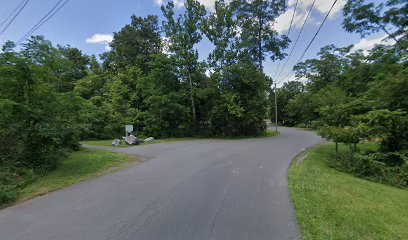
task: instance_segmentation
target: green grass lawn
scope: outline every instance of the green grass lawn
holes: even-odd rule
[[[113,140],[114,139],[110,140],[91,140],[81,141],[81,144],[83,144],[95,146],[112,147],[117,148],[122,148],[134,146],[135,145],[128,145],[123,141],[125,140],[121,140],[121,145],[119,146],[113,146],[111,145]],[[201,139],[206,139],[202,137],[180,137],[178,138],[173,138],[155,139],[155,140],[151,142],[147,142],[140,144],[143,145],[161,143],[173,142],[178,141],[194,140]],[[266,130],[265,132],[260,135],[252,137],[214,137],[214,139],[228,139],[235,140],[251,138],[260,138],[273,137],[279,135],[279,132],[277,132],[270,130]]]
[[[351,176],[328,167],[329,156],[334,153],[334,142],[317,146],[307,151],[306,156],[302,162],[294,161],[289,171],[289,188],[296,212],[296,216],[304,239],[394,239],[408,239],[408,190],[393,187],[372,182]],[[372,148],[372,144],[359,145],[360,149]],[[342,145],[341,150],[346,150]]]
[[[38,178],[37,180],[23,188],[19,197],[18,201],[22,201],[53,191],[90,179],[94,177],[99,176],[118,170],[122,169],[137,161],[136,157],[117,153],[113,153],[94,149],[83,149],[80,151],[71,153],[67,159],[63,160],[58,168],[50,172],[46,175]]]

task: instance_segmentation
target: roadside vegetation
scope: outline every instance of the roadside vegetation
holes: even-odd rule
[[[334,142],[346,144],[349,149],[347,153],[341,154],[333,148],[336,161],[332,164],[335,168],[359,177],[400,187],[408,187],[408,40],[406,14],[408,7],[408,2],[390,0],[380,4],[360,0],[358,1],[348,1],[343,10],[344,17],[343,26],[346,31],[358,33],[363,37],[381,32],[391,44],[385,45],[379,44],[369,51],[356,50],[353,45],[341,47],[329,45],[322,48],[315,59],[308,59],[295,65],[294,72],[297,78],[305,78],[307,82],[293,81],[285,83],[282,88],[277,91],[279,120],[282,124],[290,126],[309,127],[317,130],[320,135]],[[362,151],[357,147],[359,142],[374,141],[378,143],[378,149],[367,151]],[[272,95],[271,100],[271,109],[274,109],[275,101]]]
[[[120,148],[131,147],[135,145],[127,145],[124,140],[120,140],[121,144],[118,146],[112,146],[112,140],[84,140],[86,141],[81,141],[82,144],[94,146],[100,146],[107,147]],[[159,143],[163,143],[188,140],[198,139],[196,138],[184,137],[186,138],[173,138],[157,139],[153,140],[155,141],[141,143],[141,145],[146,145]]]
[[[295,160],[289,171],[289,189],[296,213],[297,221],[300,226],[304,240],[332,239],[334,240],[349,239],[408,239],[408,207],[406,203],[408,196],[408,190],[368,181],[339,171],[331,167],[336,162],[334,152],[334,142],[314,147],[307,151],[304,160],[298,164]],[[375,144],[358,144],[358,148],[365,151],[378,148]],[[338,152],[346,154],[348,150],[348,146],[341,144]]]
[[[239,140],[240,139],[261,138],[273,137],[279,135],[279,132],[267,129],[267,130],[254,136],[244,136],[238,137],[240,136],[230,137],[215,136],[211,138],[220,139],[231,139],[231,140],[235,139]],[[94,146],[101,146],[106,147],[121,148],[135,146],[133,145],[128,145],[122,140],[121,139],[121,144],[118,146],[111,146],[112,140],[84,140],[86,141],[81,141],[81,144],[89,145]],[[141,143],[143,144],[140,145],[147,145],[160,143],[164,143],[180,141],[194,140],[205,139],[209,139],[206,137],[180,137],[178,138],[171,138],[155,139],[154,141]]]
[[[63,188],[67,186],[91,179],[91,178],[99,176],[118,170],[122,169],[137,161],[136,157],[122,154],[90,149],[81,149],[80,151],[74,152],[68,155],[68,157],[59,163],[55,170],[38,174],[31,173],[30,177],[26,176],[17,180],[15,179],[10,180],[15,184],[11,187],[3,189],[0,196],[1,200],[0,208],[15,202],[23,201],[40,195]]]

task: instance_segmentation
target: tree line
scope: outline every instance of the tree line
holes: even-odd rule
[[[281,124],[291,126],[310,127],[318,130],[319,134],[336,143],[335,155],[332,165],[341,170],[347,171],[359,176],[398,186],[408,187],[408,76],[407,59],[408,35],[406,30],[408,25],[408,4],[403,1],[388,1],[384,4],[365,3],[360,1],[349,1],[344,8],[344,19],[343,26],[347,31],[359,33],[363,37],[379,32],[386,35],[385,39],[391,39],[392,44],[379,44],[369,51],[355,50],[353,46],[339,47],[329,45],[322,48],[315,59],[309,59],[296,65],[294,69],[298,79],[307,79],[307,82],[297,81],[286,82],[277,92],[278,117]],[[360,151],[357,147],[357,142],[373,141],[379,144],[378,150]],[[346,144],[350,149],[346,156],[338,153],[338,143]],[[270,98],[270,105],[273,110],[275,103],[274,98]]]
[[[110,139],[122,137],[125,124],[133,124],[137,136],[169,137],[174,136],[254,136],[265,132],[268,103],[267,99],[272,81],[263,72],[263,62],[268,59],[274,60],[283,58],[289,39],[280,35],[271,27],[276,18],[286,10],[285,0],[258,0],[254,1],[236,0],[229,3],[223,0],[216,1],[214,11],[208,13],[202,4],[195,0],[186,0],[182,12],[175,11],[174,2],[169,2],[161,8],[164,20],[160,23],[157,15],[131,16],[130,22],[113,35],[113,40],[110,44],[111,50],[100,55],[100,59],[82,53],[79,49],[69,46],[54,45],[43,36],[33,36],[19,47],[10,41],[5,43],[0,54],[0,184],[0,199],[8,199],[20,188],[34,179],[37,175],[55,168],[68,151],[80,149],[80,139]],[[196,46],[205,37],[212,42],[215,50],[201,61]]]

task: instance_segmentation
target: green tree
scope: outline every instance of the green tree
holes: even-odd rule
[[[122,71],[112,75],[107,81],[103,88],[103,99],[101,107],[106,109],[110,117],[109,125],[105,126],[105,129],[111,137],[121,134],[124,125],[129,124],[136,125],[136,131],[141,124],[142,118],[140,111],[143,99],[141,95],[140,82],[142,77],[142,73],[140,69],[136,67],[132,67],[125,71]]]
[[[289,39],[285,36],[279,36],[276,30],[274,30],[272,26],[278,16],[279,16],[285,11],[286,5],[284,0],[255,0],[251,1],[241,0],[235,0],[231,3],[234,6],[237,20],[237,27],[239,27],[240,33],[239,46],[243,51],[243,55],[249,55],[251,58],[257,65],[262,72],[263,70],[263,61],[265,60],[265,56],[269,56],[271,60],[281,59],[285,56],[282,50],[288,46]]]
[[[353,152],[357,150],[356,148],[356,144],[360,142],[362,138],[359,131],[354,127],[349,127],[351,126],[346,127],[324,126],[320,128],[319,129],[318,133],[323,137],[334,142],[335,142],[336,152],[336,159],[339,157],[338,154],[339,153],[338,148],[338,143],[343,143],[349,146],[350,150],[350,158],[354,157],[352,156]]]
[[[185,104],[188,100],[188,95],[177,78],[176,65],[174,59],[162,54],[158,54],[150,64],[151,72],[140,80],[140,86],[144,100],[143,106],[144,132],[145,134],[152,135],[156,137],[167,137],[177,135],[180,131],[188,122],[189,108]]]
[[[219,0],[215,2],[215,8],[213,12],[203,21],[203,25],[202,30],[209,40],[213,43],[215,47],[213,51],[209,57],[209,65],[216,70],[220,70],[227,64],[232,62],[236,57],[236,53],[234,41],[235,37],[236,37],[235,22],[233,19],[233,8],[223,0]]]
[[[278,118],[278,122],[282,123],[283,124],[288,117],[286,106],[288,105],[289,101],[293,99],[299,94],[305,91],[305,87],[303,83],[298,81],[291,81],[289,82],[285,82],[281,88],[277,89],[277,100]],[[269,97],[270,101],[270,115],[271,119],[275,119],[275,97],[273,92]]]
[[[302,124],[309,126],[312,122],[318,118],[317,106],[314,100],[314,95],[309,92],[305,92],[298,94],[295,98],[290,100],[286,106],[285,111],[287,115],[287,119],[285,121],[290,127],[295,125]]]
[[[39,169],[49,169],[55,167],[62,156],[61,152],[65,149],[79,149],[79,137],[82,131],[86,128],[84,114],[86,102],[73,92],[66,92],[60,93],[49,80],[55,73],[50,71],[47,66],[26,54],[30,53],[36,57],[40,56],[49,57],[43,49],[36,47],[49,45],[36,45],[31,39],[20,52],[16,52],[9,48],[4,53],[0,53],[0,110],[2,114],[0,120],[1,157],[0,166],[8,165]],[[56,54],[58,58],[63,58],[61,52],[51,49],[52,54]],[[13,44],[7,44],[8,48]]]
[[[169,51],[174,54],[173,56],[176,60],[182,80],[188,82],[190,87],[190,98],[193,123],[195,129],[197,126],[197,117],[195,99],[195,86],[198,84],[193,81],[193,76],[199,67],[197,50],[195,49],[195,45],[201,41],[202,37],[200,30],[202,24],[203,18],[206,14],[205,7],[196,0],[187,0],[185,3],[185,11],[175,19],[174,4],[171,0],[166,6],[162,6],[162,11],[166,19],[163,23],[164,32],[169,40]]]
[[[143,73],[147,73],[149,70],[149,63],[152,59],[154,54],[160,53],[162,49],[160,31],[158,21],[158,17],[154,15],[149,15],[144,18],[133,15],[131,18],[131,23],[126,25],[118,32],[114,33],[113,40],[110,44],[111,51],[102,56],[107,67],[113,70],[125,70],[131,67],[137,67],[141,69]]]
[[[402,64],[391,64],[392,71],[389,69],[383,69],[377,73],[378,70],[375,70],[374,81],[370,84],[368,89],[366,93],[367,97],[378,106],[382,108],[386,108],[390,110],[401,110],[408,111],[408,68]],[[375,69],[375,66],[372,67]]]
[[[238,62],[224,67],[222,81],[216,79],[218,94],[211,112],[210,123],[210,128],[213,134],[218,135],[235,136],[239,135],[241,136],[256,135],[264,131],[266,127],[264,120],[266,116],[267,106],[266,92],[268,88],[268,79],[254,64],[246,62]],[[211,78],[222,78],[216,74]]]
[[[345,48],[337,48],[333,45],[329,45],[322,48],[321,49],[318,54],[319,58],[317,59],[309,59],[296,65],[294,68],[297,78],[306,78],[308,81],[307,87],[310,92],[315,93],[330,84],[340,80],[342,78],[342,74],[348,62],[347,56],[352,46],[349,46]]]
[[[82,53],[79,49],[68,46],[60,46],[54,47],[50,41],[45,39],[43,36],[34,36],[23,44],[21,55],[36,64],[34,65],[42,70],[37,72],[42,74],[43,80],[47,82],[55,88],[59,92],[68,92],[72,91],[77,81],[88,74],[88,69],[90,66],[90,58]]]
[[[407,148],[408,146],[408,116],[406,112],[400,111],[391,111],[387,109],[380,109],[371,111],[365,114],[359,115],[354,117],[355,124],[359,128],[360,132],[370,139],[377,138],[381,139],[380,147],[380,151],[385,152],[397,152]]]
[[[376,4],[372,2],[365,3],[365,0],[348,0],[347,4],[344,7],[344,17],[343,26],[346,31],[359,33],[363,37],[367,35],[381,31],[387,34],[387,37],[391,38],[397,43],[399,37],[403,37],[405,41],[407,37],[406,28],[408,25],[407,15],[408,11],[408,3],[403,0],[388,0],[385,4],[383,3]]]

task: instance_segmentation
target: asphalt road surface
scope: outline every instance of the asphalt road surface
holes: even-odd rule
[[[305,148],[320,142],[321,138],[310,131],[281,128],[279,137],[244,140],[197,140],[138,146],[112,150],[144,156],[146,160],[125,170],[99,177],[0,211],[0,240],[89,240],[130,240],[173,239],[190,240],[201,239],[238,240],[299,239],[299,232],[289,197],[287,185],[287,170],[293,158]]]

